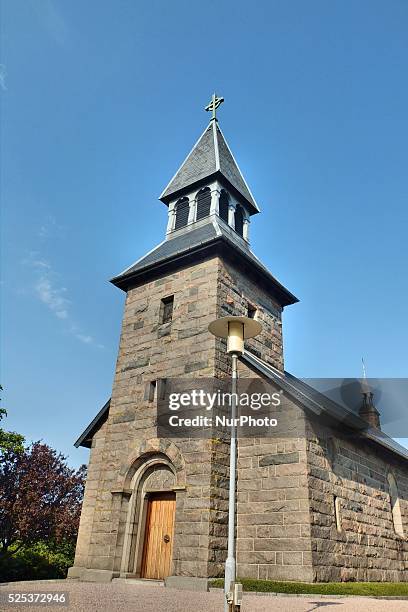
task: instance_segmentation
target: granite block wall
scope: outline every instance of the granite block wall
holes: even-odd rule
[[[308,482],[310,496],[313,579],[317,581],[408,581],[408,542],[406,537],[408,526],[408,473],[406,462],[362,439],[354,436],[347,437],[337,429],[324,428],[314,422],[310,422],[307,444]],[[390,471],[394,474],[398,489],[405,537],[399,536],[396,532],[393,520],[391,500],[387,476]]]

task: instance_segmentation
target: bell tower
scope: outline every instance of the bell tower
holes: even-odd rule
[[[161,201],[167,205],[169,210],[167,230],[167,238],[172,238],[174,233],[182,229],[194,229],[197,222],[210,217],[215,221],[222,221],[246,242],[243,246],[249,245],[249,228],[251,216],[260,212],[253,196],[238,166],[219,126],[215,111],[224,100],[213,93],[212,99],[206,110],[213,113],[209,124],[160,196]]]
[[[282,310],[298,300],[265,267],[250,249],[250,220],[260,211],[219,126],[216,112],[223,100],[214,94],[207,109],[213,115],[208,125],[160,196],[160,200],[169,208],[165,240],[110,281],[126,295],[120,343],[111,398],[75,444],[92,447],[74,566],[69,576],[89,580],[109,580],[115,577],[155,577],[175,583],[206,584],[209,577],[221,576],[226,555],[228,498],[228,443],[209,439],[166,439],[156,437],[157,398],[164,380],[171,378],[217,377],[230,373],[230,359],[221,340],[214,338],[207,329],[211,321],[223,315],[244,315],[258,319],[264,328],[260,335],[246,343],[246,348],[278,371],[283,373]],[[162,514],[167,516],[162,535],[155,541],[148,540],[149,520]]]

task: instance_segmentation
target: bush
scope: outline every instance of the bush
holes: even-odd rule
[[[57,544],[52,542],[39,542],[27,547],[22,547],[14,554],[0,563],[0,582],[65,578],[69,567],[73,565],[75,548],[75,544],[66,542]]]

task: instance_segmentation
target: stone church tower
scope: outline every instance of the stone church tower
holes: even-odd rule
[[[166,579],[167,584],[206,589],[208,578],[222,576],[226,553],[228,494],[228,443],[213,439],[166,439],[157,437],[156,418],[157,401],[164,379],[226,376],[231,370],[224,343],[207,332],[210,321],[225,315],[245,315],[260,320],[263,333],[246,343],[246,351],[240,362],[240,376],[261,377],[286,393],[303,426],[304,436],[282,439],[243,438],[238,440],[237,517],[237,570],[240,577],[298,580],[406,580],[408,503],[408,457],[406,451],[380,433],[377,427],[360,428],[365,412],[347,420],[344,410],[323,396],[317,398],[305,384],[284,371],[281,311],[298,301],[253,254],[250,247],[250,221],[260,211],[219,127],[214,111],[212,120],[159,198],[169,208],[165,240],[111,281],[127,294],[112,396],[75,444],[91,448],[87,480],[74,566],[69,570],[69,578],[106,581],[119,577]],[[325,426],[312,417],[325,415]],[[348,434],[358,428],[358,439]]]

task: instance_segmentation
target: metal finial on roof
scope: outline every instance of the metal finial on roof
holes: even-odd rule
[[[363,374],[362,383],[362,390],[363,394],[370,392],[370,388],[368,383],[367,378],[365,363],[363,356],[362,358],[362,370]]]
[[[366,373],[366,371],[364,359],[362,356],[362,362],[363,378],[365,379],[367,378]]]
[[[212,113],[212,120],[218,121],[217,120],[216,115],[216,111],[220,105],[224,102],[224,98],[222,97],[218,97],[215,92],[214,92],[212,96],[211,101],[205,108],[205,111],[211,111]]]

